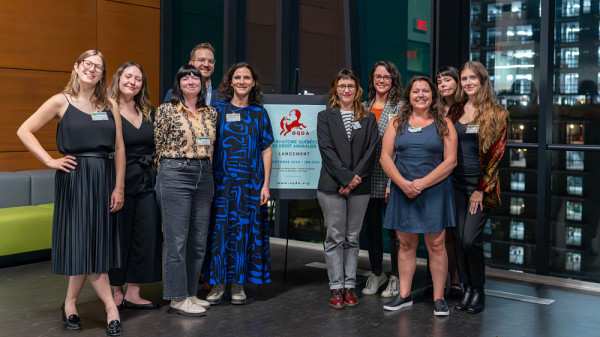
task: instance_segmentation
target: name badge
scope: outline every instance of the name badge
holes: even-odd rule
[[[361,126],[359,122],[358,121],[354,121],[353,123],[352,121],[352,127],[355,129],[361,129]]]
[[[422,127],[416,127],[408,126],[408,132],[413,133],[418,133],[422,132]]]
[[[226,122],[239,122],[241,119],[241,115],[238,113],[228,113],[226,116]]]
[[[389,119],[390,121],[398,115],[399,114],[389,114],[388,117],[389,115]]]
[[[93,121],[104,121],[108,120],[108,117],[106,112],[104,111],[100,112],[92,112],[91,115]]]
[[[478,125],[468,125],[466,130],[466,134],[477,134],[478,132]]]
[[[198,145],[201,146],[209,146],[210,144],[210,138],[208,137],[198,137],[197,142]]]

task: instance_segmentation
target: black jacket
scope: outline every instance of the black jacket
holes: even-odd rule
[[[369,177],[375,160],[375,149],[378,137],[376,117],[370,112],[368,118],[361,118],[357,121],[362,125],[360,129],[353,129],[349,140],[339,108],[329,108],[318,113],[317,133],[322,162],[318,190],[332,192],[337,192],[341,186],[347,186],[356,175],[361,177],[362,183],[350,193],[353,194],[370,194],[370,181]]]

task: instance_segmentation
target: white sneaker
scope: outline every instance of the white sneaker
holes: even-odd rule
[[[206,298],[207,302],[212,305],[216,305],[220,304],[224,295],[225,291],[225,285],[223,284],[217,284],[219,285],[214,285],[210,292],[209,293]]]
[[[379,276],[374,275],[376,274],[371,274],[367,280],[366,285],[362,290],[362,294],[365,295],[372,295],[377,293],[379,288],[387,281],[387,277],[384,272]]]
[[[394,276],[390,276],[388,284],[386,288],[382,293],[381,296],[385,298],[393,297],[399,294],[399,281],[398,277]]]
[[[189,297],[182,301],[178,301],[172,300],[169,307],[168,312],[176,314],[179,314],[187,316],[202,316],[206,315],[206,310],[201,306],[196,304],[192,301],[190,297]]]
[[[211,307],[210,303],[197,297],[198,296],[193,296],[189,298],[191,299],[191,300],[194,304],[199,305],[206,309],[208,309]]]
[[[234,304],[245,304],[246,302],[246,295],[243,288],[243,285],[233,282],[231,284],[231,303]]]

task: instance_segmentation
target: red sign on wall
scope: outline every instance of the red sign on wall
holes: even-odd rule
[[[417,57],[417,50],[408,50],[407,53],[407,59],[416,59]]]
[[[416,20],[417,25],[416,29],[418,30],[427,31],[428,29],[428,21],[423,20],[419,19]]]

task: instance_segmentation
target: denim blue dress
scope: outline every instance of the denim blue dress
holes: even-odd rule
[[[396,184],[392,183],[384,223],[384,228],[397,230],[408,233],[436,233],[450,227],[455,227],[455,211],[453,189],[450,176],[439,183],[424,190],[416,197],[412,199],[408,198]],[[437,132],[434,122],[417,132],[409,132],[407,124],[403,133],[397,135],[394,146],[395,150],[395,165],[402,176],[410,181],[424,177],[436,168],[443,160],[444,145]]]
[[[224,284],[231,281],[241,284],[249,282],[259,284],[270,282],[270,252],[267,206],[260,206],[260,193],[264,180],[264,168],[261,152],[269,147],[273,141],[272,127],[266,110],[260,106],[236,107],[225,101],[217,101],[214,106],[218,113],[218,126],[213,165],[215,184],[215,191],[211,216],[211,227],[209,233],[207,255],[211,284]]]

